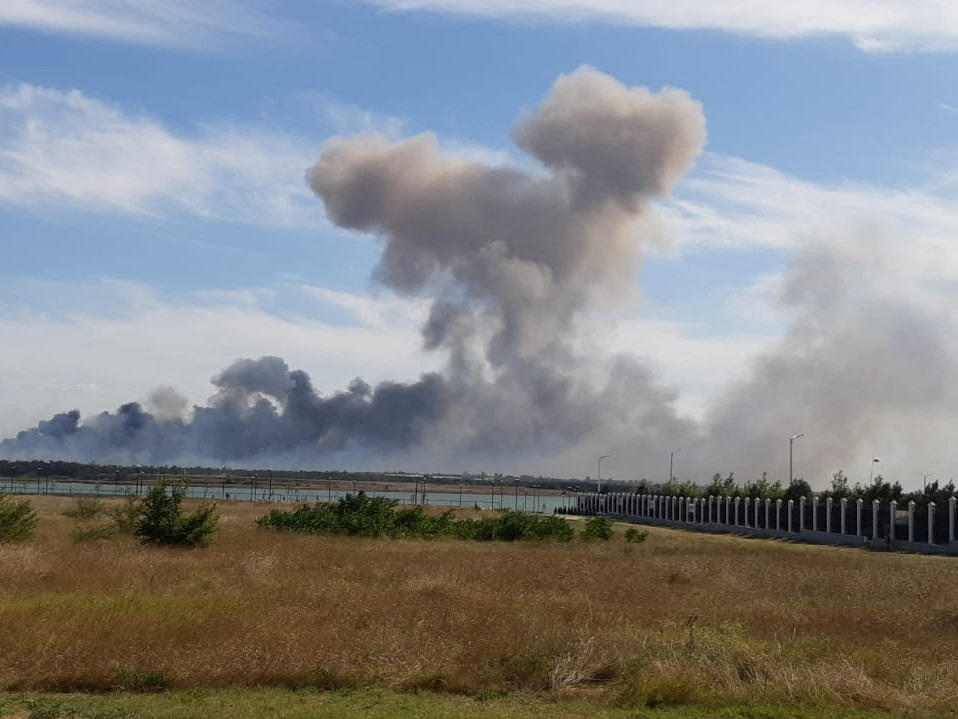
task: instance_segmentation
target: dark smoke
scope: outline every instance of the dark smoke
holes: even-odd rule
[[[277,357],[239,360],[211,379],[217,390],[206,406],[192,408],[170,387],[149,395],[149,412],[135,402],[82,421],[77,411],[58,415],[0,444],[0,456],[64,458],[152,463],[189,460],[255,464],[309,465],[348,454],[354,466],[381,458],[434,467],[530,467],[559,474],[585,473],[598,453],[614,452],[621,477],[644,474],[661,481],[670,448],[682,447],[683,477],[731,471],[748,480],[768,469],[774,479],[784,477],[788,435],[804,431],[815,448],[801,472],[818,484],[832,471],[854,459],[893,455],[941,456],[940,446],[950,447],[958,382],[952,313],[887,287],[895,262],[881,259],[871,236],[859,238],[868,256],[841,249],[857,244],[809,240],[791,269],[781,298],[793,321],[784,339],[757,359],[749,379],[731,387],[699,425],[675,414],[675,392],[660,385],[650,369],[635,358],[601,355],[585,326],[588,313],[630,294],[651,200],[666,195],[702,150],[706,129],[700,106],[682,91],[629,88],[586,66],[558,80],[541,105],[518,121],[514,141],[540,165],[535,171],[483,164],[444,154],[435,135],[425,134],[397,141],[377,136],[330,140],[307,178],[337,226],[378,235],[384,245],[374,278],[399,294],[431,297],[432,307],[422,330],[423,347],[444,354],[446,367],[411,384],[354,382],[344,391],[325,397],[314,391],[309,377]]]
[[[304,371],[290,371],[279,357],[238,361],[212,379],[218,390],[207,407],[195,407],[188,420],[166,389],[152,396],[153,414],[134,402],[81,423],[77,415],[59,416],[0,444],[2,454],[92,459],[121,458],[155,462],[193,456],[241,462],[293,453],[314,458],[349,449],[418,451],[437,459],[551,455],[610,427],[628,426],[650,445],[663,433],[688,432],[671,410],[672,394],[658,388],[645,368],[627,359],[616,360],[614,372],[604,380],[586,379],[588,364],[575,344],[580,316],[594,304],[630,292],[637,260],[633,226],[648,210],[649,199],[664,196],[705,145],[705,123],[700,105],[679,89],[655,93],[625,86],[589,67],[560,78],[540,107],[520,120],[515,131],[516,144],[542,163],[543,173],[491,166],[443,155],[433,134],[397,141],[375,136],[328,141],[307,179],[336,225],[381,235],[385,244],[375,277],[398,293],[432,295],[434,302],[422,335],[426,348],[447,353],[448,365],[442,375],[427,375],[414,384],[384,383],[373,389],[361,380],[329,398],[318,397]]]
[[[400,449],[419,443],[426,428],[446,413],[448,400],[443,380],[436,375],[424,375],[418,383],[405,385],[385,382],[374,388],[356,379],[347,390],[324,399],[316,394],[308,376],[303,371],[290,371],[285,362],[278,357],[264,357],[258,360],[240,359],[211,380],[220,389],[205,407],[194,407],[191,422],[178,418],[162,420],[135,402],[123,405],[114,413],[102,413],[81,424],[78,411],[61,414],[0,443],[1,454],[13,457],[67,457],[82,460],[120,459],[128,462],[155,463],[192,458],[238,461],[280,457],[292,451],[311,446],[317,453],[341,450],[349,446]]]

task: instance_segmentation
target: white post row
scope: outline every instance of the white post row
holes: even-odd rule
[[[846,533],[846,526],[847,504],[847,499],[843,498],[840,501],[841,516],[840,519],[840,533],[845,536]]]
[[[915,503],[913,500],[908,502],[908,540],[910,543],[914,542],[914,517]]]
[[[872,540],[879,540],[879,512],[880,502],[878,499],[874,499],[872,503]]]

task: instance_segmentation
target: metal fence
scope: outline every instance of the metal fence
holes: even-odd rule
[[[795,500],[709,496],[704,498],[622,493],[576,494],[567,512],[585,515],[605,515],[632,522],[681,526],[707,531],[784,537],[813,542],[897,549],[921,552],[958,554],[956,538],[956,497],[941,505],[931,502],[919,507],[912,501],[900,506],[897,502],[850,500],[814,497]]]

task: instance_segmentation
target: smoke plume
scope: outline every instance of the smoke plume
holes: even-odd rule
[[[371,136],[331,139],[306,177],[336,226],[378,236],[383,248],[373,278],[400,295],[430,298],[431,308],[422,330],[423,346],[445,357],[444,369],[410,383],[386,382],[373,387],[359,378],[341,392],[322,397],[304,371],[290,369],[282,358],[239,359],[211,379],[216,391],[207,403],[187,411],[183,399],[168,387],[151,394],[148,411],[135,402],[81,421],[78,411],[60,414],[0,444],[0,455],[150,463],[197,461],[304,466],[349,456],[357,466],[378,459],[431,467],[531,468],[566,475],[583,472],[582,458],[612,451],[621,467],[650,474],[672,447],[682,446],[687,477],[732,470],[747,480],[766,470],[781,478],[785,443],[792,432],[816,432],[815,456],[804,460],[808,474],[833,469],[862,451],[870,457],[872,437],[891,436],[904,422],[912,429],[901,439],[922,450],[946,439],[954,417],[956,374],[953,322],[946,310],[898,295],[875,277],[863,282],[862,260],[841,250],[841,243],[809,242],[791,268],[781,298],[793,321],[785,338],[758,358],[750,378],[729,388],[699,424],[675,413],[675,391],[660,384],[651,369],[634,356],[596,356],[587,328],[587,315],[629,296],[654,199],[666,196],[699,155],[706,139],[702,107],[682,90],[629,88],[592,68],[583,67],[558,79],[541,105],[519,118],[513,133],[516,145],[530,157],[532,169],[487,164],[444,153],[436,136],[428,133],[400,140]]]
[[[447,354],[446,370],[410,384],[385,383],[373,388],[360,379],[330,398],[319,397],[304,371],[290,371],[281,358],[241,359],[211,379],[217,390],[207,406],[195,407],[187,420],[167,390],[152,395],[153,414],[134,402],[81,423],[77,413],[61,415],[2,443],[3,454],[133,459],[154,462],[194,456],[232,462],[292,456],[317,459],[331,452],[360,449],[386,453],[403,450],[445,460],[550,454],[612,424],[644,420],[643,435],[652,436],[681,424],[670,409],[671,393],[656,387],[649,372],[632,360],[617,359],[615,372],[598,383],[584,379],[585,360],[573,342],[582,313],[598,302],[630,293],[638,252],[632,228],[649,210],[649,199],[665,196],[703,148],[706,126],[700,105],[681,90],[650,91],[626,86],[590,67],[559,78],[546,99],[514,128],[517,145],[542,164],[540,170],[528,171],[467,161],[444,154],[431,133],[397,141],[375,136],[330,140],[308,174],[309,184],[325,204],[329,218],[340,227],[377,234],[385,244],[374,277],[401,295],[427,295],[434,300],[422,333],[425,348]]]

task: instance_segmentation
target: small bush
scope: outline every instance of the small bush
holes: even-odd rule
[[[16,542],[25,541],[32,537],[37,521],[37,515],[28,501],[15,502],[6,495],[0,493],[0,542]]]
[[[624,537],[627,542],[634,543],[643,543],[648,537],[648,531],[640,530],[634,527],[631,527],[625,531]]]
[[[581,533],[581,537],[586,540],[608,540],[612,537],[614,532],[612,521],[605,517],[598,516],[588,519]]]
[[[110,515],[116,527],[117,531],[123,534],[133,534],[135,529],[136,522],[141,512],[141,502],[133,496],[127,496],[122,506],[111,511]]]
[[[118,666],[115,671],[120,690],[131,691],[158,691],[166,688],[169,683],[165,673],[160,670],[144,670],[128,667]]]
[[[104,511],[102,504],[96,497],[76,497],[74,507],[63,512],[64,516],[83,520],[96,518]]]
[[[144,543],[174,546],[195,547],[207,546],[212,540],[218,519],[215,513],[215,504],[204,504],[191,514],[184,514],[180,506],[186,495],[187,487],[185,482],[174,483],[162,481],[155,485],[141,503],[137,503],[138,513],[134,523],[133,533]]]
[[[112,525],[97,525],[89,527],[78,526],[71,534],[72,539],[76,542],[81,543],[113,539],[117,533],[116,527]]]

